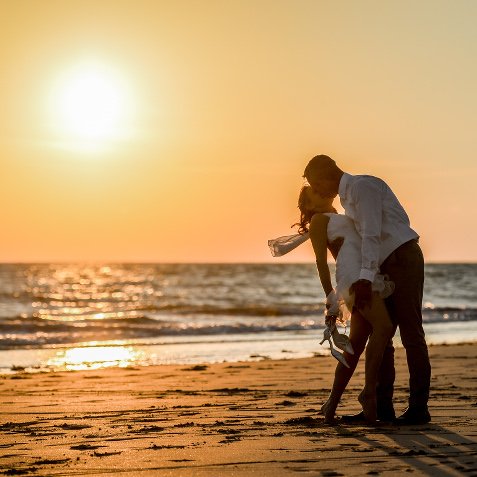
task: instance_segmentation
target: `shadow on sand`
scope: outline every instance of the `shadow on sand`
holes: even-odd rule
[[[458,474],[477,476],[477,441],[462,435],[457,434],[448,428],[432,424],[428,424],[424,426],[385,426],[376,428],[371,438],[359,432],[354,437],[377,450],[381,450],[390,457],[400,460],[417,472],[434,477],[449,477]],[[379,435],[387,436],[387,439],[379,440]],[[349,437],[350,428],[348,428],[345,432]]]

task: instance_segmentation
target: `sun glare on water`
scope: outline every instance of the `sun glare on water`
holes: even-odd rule
[[[131,346],[96,346],[93,342],[90,346],[82,346],[58,351],[56,355],[50,358],[46,364],[50,367],[69,370],[77,370],[98,369],[110,367],[124,367],[137,364],[143,357],[143,353],[135,349]]]
[[[129,137],[131,133],[131,97],[126,83],[119,72],[107,65],[96,62],[83,62],[71,68],[63,73],[56,82],[51,93],[51,110],[55,132],[59,137],[60,143],[68,149],[87,152],[97,152]]]

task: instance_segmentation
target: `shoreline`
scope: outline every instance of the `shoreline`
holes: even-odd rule
[[[38,347],[23,347],[0,349],[0,376],[13,374],[17,372],[43,373],[134,366],[152,366],[170,364],[182,365],[223,363],[250,362],[266,359],[276,360],[309,358],[316,355],[331,356],[327,344],[320,345],[323,330],[312,330],[243,334],[233,334],[199,335],[162,337],[160,341],[156,339],[103,341],[55,344]],[[430,323],[425,324],[426,338],[429,346],[469,344],[477,342],[477,320],[468,322]],[[397,331],[394,342],[395,349],[403,347]]]
[[[400,472],[412,472],[416,475],[458,475],[463,472],[470,476],[475,466],[477,424],[476,409],[477,381],[474,372],[477,367],[477,346],[470,344],[429,346],[433,369],[430,406],[432,423],[421,426],[326,426],[318,411],[330,391],[336,361],[327,356],[293,359],[195,365],[162,365],[44,373],[21,373],[0,376],[0,430],[1,466],[5,475],[101,475],[118,472],[122,475],[170,475],[175,476],[238,475],[283,476],[312,471],[316,475],[390,475]],[[396,348],[395,412],[400,413],[406,406],[408,376],[404,350]],[[360,410],[356,398],[364,382],[364,362],[362,358],[338,410],[338,415]]]

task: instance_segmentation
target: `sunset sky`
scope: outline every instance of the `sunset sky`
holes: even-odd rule
[[[472,0],[329,0],[167,0],[0,0],[0,191],[1,215],[0,261],[272,262],[314,261],[310,244],[281,259],[272,259],[266,243],[269,238],[292,233],[291,225],[298,218],[296,203],[306,162],[318,153],[330,154],[346,172],[377,175],[389,183],[410,215],[412,225],[419,233],[427,261],[477,261],[477,129],[477,2]]]

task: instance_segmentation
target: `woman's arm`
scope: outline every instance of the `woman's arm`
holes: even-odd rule
[[[318,272],[321,283],[327,297],[333,289],[329,267],[327,261],[327,228],[329,220],[328,216],[321,214],[315,214],[312,218],[310,223],[309,230],[310,239],[315,253]]]

